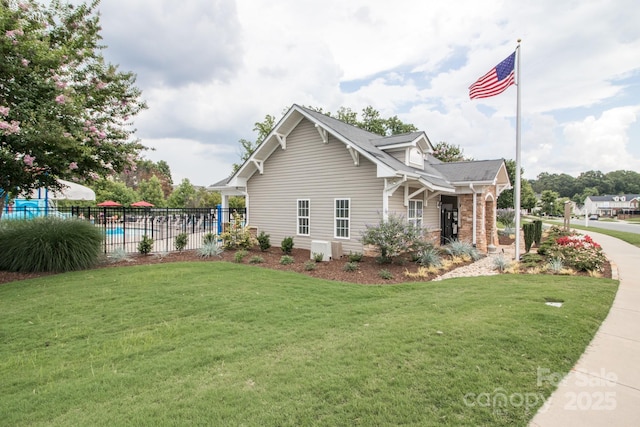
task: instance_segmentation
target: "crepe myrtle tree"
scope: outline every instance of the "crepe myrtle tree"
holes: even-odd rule
[[[0,214],[7,196],[11,197],[41,187],[59,190],[58,178],[84,182],[111,175],[132,166],[143,147],[134,137],[130,119],[146,107],[132,73],[119,71],[117,66],[105,62],[102,52],[97,0],[89,4],[73,5],[55,0],[44,6],[32,0],[0,0],[0,132]]]

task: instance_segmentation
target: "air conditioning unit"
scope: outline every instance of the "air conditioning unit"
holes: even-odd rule
[[[323,254],[323,258],[322,261],[329,261],[332,256],[332,245],[326,241],[321,241],[315,240],[311,242],[310,258],[315,260],[314,254]]]

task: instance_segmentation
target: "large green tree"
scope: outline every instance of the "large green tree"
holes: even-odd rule
[[[521,178],[520,200],[520,204],[521,208],[531,210],[536,206],[537,202],[536,196],[529,181],[525,179]],[[497,203],[497,207],[500,209],[511,209],[515,208],[514,193],[514,189],[509,189],[502,192],[498,198]],[[506,169],[512,186],[515,186],[516,174],[516,160],[505,160]],[[525,171],[521,168],[521,177]]]
[[[149,179],[140,183],[138,187],[138,192],[140,195],[141,199],[153,204],[154,206],[159,207],[166,207],[166,202],[163,190],[161,181],[156,175],[152,175]]]
[[[170,196],[167,201],[170,208],[192,208],[197,207],[196,190],[189,180],[185,178],[181,182],[174,190]]]
[[[103,57],[96,0],[89,4],[74,5],[52,0],[46,7],[34,1],[0,0],[0,211],[7,195],[11,197],[41,187],[59,189],[57,178],[76,180],[83,182],[114,174],[133,164],[143,147],[132,136],[131,120],[145,105],[135,84],[135,74],[118,70],[117,66],[107,63]]]

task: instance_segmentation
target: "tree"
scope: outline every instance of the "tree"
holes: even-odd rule
[[[541,210],[543,214],[550,215],[557,215],[561,213],[562,209],[558,202],[559,195],[557,192],[550,190],[544,190],[541,195]]]
[[[163,191],[162,184],[156,175],[152,175],[148,180],[141,182],[138,188],[138,192],[140,195],[141,199],[153,204],[154,206],[158,207],[162,207],[166,206],[166,202]]]
[[[235,173],[240,167],[253,153],[270,133],[275,125],[275,117],[267,114],[262,122],[258,122],[254,123],[253,131],[258,132],[258,136],[255,142],[250,141],[242,138],[239,142],[242,147],[241,160],[241,164],[233,164],[233,172]]]
[[[115,65],[106,63],[101,53],[99,20],[97,10],[98,0],[77,6],[54,0],[46,7],[35,2],[19,3],[15,0],[0,0],[0,160],[0,213],[7,194],[11,197],[39,188],[60,189],[57,178],[84,181],[92,181],[121,171],[131,165],[144,147],[132,139],[131,118],[147,106],[140,99],[141,92],[134,86],[135,74],[119,71]]]
[[[170,168],[166,161],[161,160],[156,163],[150,160],[145,159],[137,160],[135,167],[125,169],[118,177],[122,181],[128,186],[137,189],[141,183],[147,181],[154,176],[158,178],[163,192],[163,198],[167,198],[173,190],[171,173]]]
[[[529,181],[522,178],[524,171],[521,167],[521,173],[520,204],[521,208],[531,210],[536,206],[537,200],[535,194]],[[500,209],[506,209],[515,208],[514,193],[514,189],[509,189],[502,192],[498,198],[497,203],[497,207]],[[505,164],[510,181],[514,187],[515,185],[515,180],[516,162],[513,160],[505,160]]]
[[[167,201],[170,208],[192,208],[196,207],[196,191],[194,187],[186,177],[171,194]]]
[[[461,161],[472,160],[464,157],[462,149],[457,145],[450,144],[442,141],[434,146],[433,156],[442,161],[443,162],[457,162]]]
[[[102,178],[94,183],[93,188],[96,194],[96,201],[101,202],[107,200],[112,200],[120,203],[124,205],[128,205],[137,201],[140,200],[140,196],[136,191],[129,187],[127,187],[125,183]]]
[[[221,203],[221,194],[216,191],[210,191],[203,187],[199,187],[196,192],[196,207],[214,207]]]

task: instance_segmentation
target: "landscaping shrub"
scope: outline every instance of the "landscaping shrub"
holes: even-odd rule
[[[249,226],[242,226],[242,217],[236,213],[233,218],[233,222],[229,225],[228,230],[222,233],[221,237],[223,241],[223,244],[226,249],[249,249],[254,245],[254,240],[251,234]]]
[[[311,271],[316,269],[317,265],[316,266],[316,261],[309,260],[304,263],[304,267],[306,271]]]
[[[439,267],[442,265],[442,261],[439,250],[433,247],[422,251],[419,256],[417,262],[421,265],[425,267]]]
[[[497,221],[498,221],[504,225],[506,234],[512,234],[514,230],[515,220],[515,209],[498,209],[496,213],[496,217]]]
[[[214,256],[220,256],[225,250],[214,241],[204,243],[202,247],[198,249],[198,254],[202,257],[208,258]]]
[[[122,261],[131,261],[131,259],[123,247],[118,247],[109,254],[109,259],[114,263]]]
[[[522,225],[524,236],[525,246],[525,250],[528,254],[534,241],[535,231],[535,224],[531,223],[526,223]]]
[[[287,255],[283,255],[280,259],[279,263],[282,265],[286,265],[293,264],[294,262],[294,258],[291,256]]]
[[[259,246],[260,250],[263,252],[267,251],[271,246],[270,241],[270,235],[265,233],[264,231],[261,231],[259,235],[258,234],[257,239]]]
[[[186,247],[188,243],[188,234],[186,233],[181,233],[176,236],[175,241],[175,248],[178,252],[182,252]]]
[[[503,272],[509,268],[511,264],[511,261],[503,256],[501,255],[496,256],[498,257],[493,258],[493,268],[494,270],[498,270],[499,272]]]
[[[29,220],[18,220],[4,221],[0,227],[0,270],[5,270],[19,272],[60,272],[85,269],[94,266],[99,260],[103,239],[103,235],[100,229],[88,222],[84,221],[51,217],[42,217]]]
[[[249,263],[251,264],[255,264],[264,263],[265,259],[261,256],[259,256],[255,255],[257,256],[253,256],[249,259]]]
[[[533,221],[534,226],[535,224],[534,241],[535,245],[538,247],[540,246],[542,238],[542,233],[543,229],[541,220],[537,220]]]
[[[466,258],[474,260],[478,260],[481,256],[478,251],[471,243],[457,240],[453,240],[446,244],[443,248],[444,251],[453,257],[459,257]]]
[[[357,252],[353,253],[351,251],[348,256],[349,261],[352,262],[360,262],[362,261],[363,255],[361,252]]]
[[[525,253],[520,258],[520,263],[522,267],[529,268],[537,267],[544,262],[544,257],[536,253]]]
[[[206,245],[212,243],[217,243],[217,235],[211,232],[206,234],[203,237],[203,245]]]
[[[236,251],[234,255],[234,261],[237,263],[242,263],[244,259],[248,254],[248,251],[244,249],[239,249],[241,250]]]
[[[324,254],[322,253],[313,253],[312,255],[315,262],[322,262],[324,258]]]
[[[563,236],[556,239],[556,245],[550,249],[550,254],[555,257],[562,259],[565,264],[579,271],[593,271],[600,270],[607,260],[599,244],[593,241],[589,235],[576,235]]]
[[[347,262],[343,267],[343,271],[349,272],[353,272],[358,270],[359,268],[359,264],[356,262]]]
[[[146,235],[143,235],[141,240],[138,244],[137,248],[139,253],[144,255],[148,255],[152,250],[153,248],[154,240],[145,234]]]
[[[423,229],[407,221],[402,216],[390,215],[387,220],[382,220],[375,226],[366,225],[365,230],[362,235],[362,243],[366,245],[374,245],[380,250],[380,261],[383,263],[390,263],[394,257],[396,257],[403,253],[412,252],[421,249],[424,244]]]
[[[385,269],[383,269],[378,272],[378,276],[383,279],[386,280],[390,280],[394,278],[393,274],[389,271]]]
[[[284,254],[289,255],[292,253],[292,248],[293,250],[294,244],[293,237],[286,237],[282,240],[281,245],[281,250],[282,250]]]

